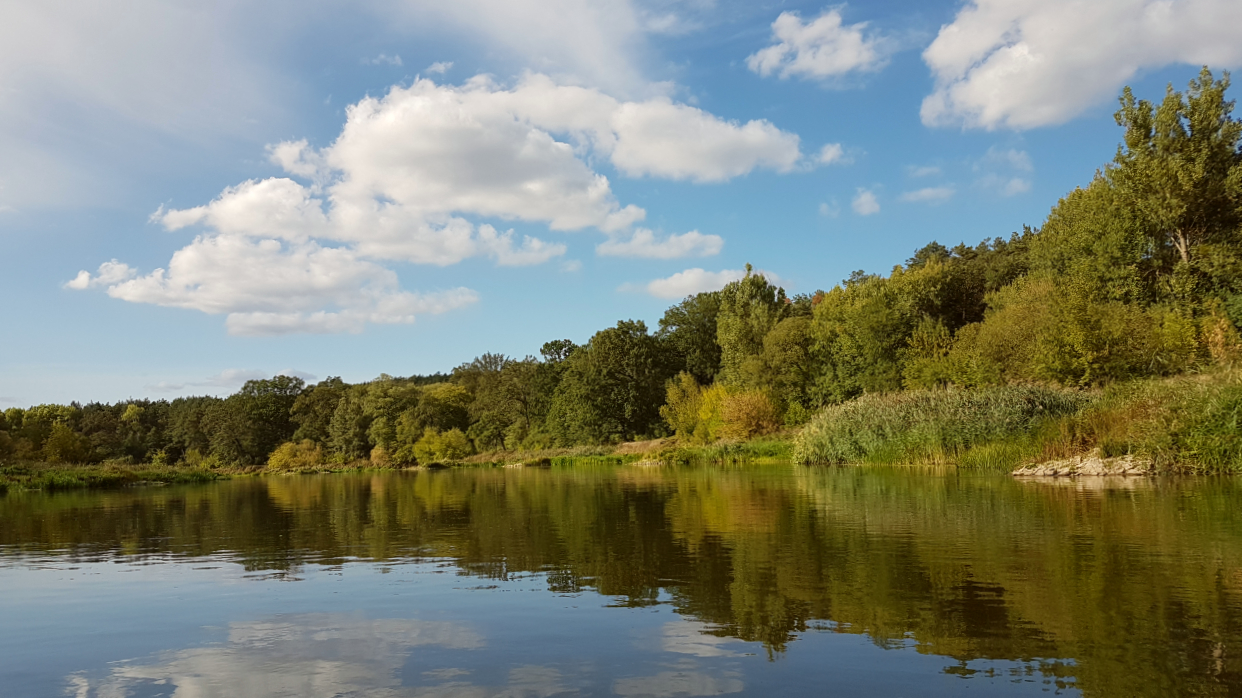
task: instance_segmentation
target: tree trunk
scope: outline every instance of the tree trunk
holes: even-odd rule
[[[1183,263],[1189,263],[1189,241],[1188,237],[1184,231],[1178,229],[1173,232],[1173,243],[1180,256]]]

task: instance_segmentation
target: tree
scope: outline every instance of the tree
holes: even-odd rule
[[[76,432],[66,424],[61,421],[52,425],[49,435],[44,441],[42,453],[45,460],[54,463],[85,463],[90,455],[91,446],[90,441]]]
[[[374,417],[365,410],[364,406],[368,385],[353,385],[345,391],[333,413],[329,426],[330,445],[336,456],[348,462],[367,457],[371,449],[368,433]]]
[[[763,351],[763,339],[779,322],[790,314],[791,304],[783,289],[770,283],[762,274],[754,274],[751,265],[747,264],[744,278],[727,284],[720,292],[720,307],[717,322],[717,339],[721,353],[720,379],[731,385],[746,386],[748,375],[754,375],[745,365],[759,358]]]
[[[289,415],[297,427],[292,440],[299,441],[308,439],[322,444],[330,442],[330,423],[338,404],[349,386],[340,377],[330,377],[305,390],[295,399]]]
[[[588,344],[570,355],[564,375],[557,388],[549,418],[549,425],[562,443],[599,443],[628,440],[662,431],[659,408],[663,401],[665,381],[677,371],[675,357],[658,337],[649,334],[643,321],[621,321],[614,327],[596,333]]]
[[[1227,71],[1219,81],[1205,65],[1197,79],[1190,82],[1187,94],[1176,92],[1170,84],[1159,108],[1146,100],[1136,100],[1130,87],[1125,87],[1115,119],[1125,130],[1124,141],[1106,174],[1124,200],[1145,218],[1158,245],[1172,250],[1181,263],[1190,263],[1197,246],[1236,233],[1242,212],[1242,123],[1230,116],[1235,103],[1224,99],[1231,80]]]
[[[169,411],[167,439],[175,457],[180,460],[193,451],[204,456],[211,452],[211,435],[206,422],[206,416],[212,407],[223,401],[219,398],[208,396],[174,399],[170,405]]]
[[[559,363],[565,361],[578,347],[575,343],[567,339],[549,341],[542,345],[540,353],[546,363]]]
[[[658,335],[666,341],[681,359],[684,368],[701,384],[710,384],[719,372],[721,364],[721,350],[717,335],[721,296],[721,292],[703,292],[686,298],[678,304],[669,308],[659,322]]]

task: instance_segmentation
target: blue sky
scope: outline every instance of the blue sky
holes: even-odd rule
[[[321,2],[113,3],[49,0],[0,8],[0,291],[7,302],[0,354],[0,406],[231,392],[247,379],[286,371],[314,380],[337,374],[350,381],[447,370],[486,351],[534,355],[543,341],[566,337],[578,342],[621,319],[643,319],[653,328],[665,308],[687,293],[719,287],[750,262],[796,293],[831,287],[855,269],[884,273],[930,240],[973,243],[1041,223],[1052,204],[1111,158],[1121,135],[1111,116],[1122,85],[1157,100],[1169,81],[1182,88],[1204,62],[1224,70],[1242,65],[1242,6],[1233,0],[978,0],[974,2],[762,3],[727,0],[508,0]]]

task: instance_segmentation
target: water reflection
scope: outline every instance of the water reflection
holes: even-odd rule
[[[203,647],[171,652],[151,664],[122,664],[95,685],[85,676],[73,676],[69,682],[76,698],[126,698],[155,692],[156,687],[168,687],[168,695],[202,698],[235,698],[239,696],[390,696],[400,685],[398,672],[412,648],[431,644],[454,649],[475,649],[485,644],[477,633],[454,623],[389,619],[373,620],[333,614],[309,614],[230,624],[227,641],[220,646]]]
[[[681,661],[792,657],[817,634],[865,636],[874,646],[940,657],[938,673],[961,681],[993,677],[1098,695],[1228,694],[1242,689],[1242,490],[1229,480],[1015,482],[1005,478],[926,477],[906,472],[767,467],[739,469],[584,468],[541,470],[456,470],[433,473],[247,479],[199,487],[46,495],[19,492],[0,500],[0,565],[19,567],[111,560],[228,559],[256,574],[296,577],[309,567],[365,563],[394,569],[411,561],[444,560],[460,572],[500,583],[534,576],[548,595],[602,594],[625,610],[670,605],[680,619],[661,624],[654,646]],[[477,683],[465,675],[432,674],[409,695],[548,695],[575,690],[571,671],[552,662],[512,668],[506,682]],[[650,673],[613,676],[610,691],[620,695],[719,695],[744,691],[742,676],[667,660]],[[101,697],[105,689],[207,674],[206,663],[263,668],[264,654],[241,650],[231,631],[228,645],[176,653],[157,669],[134,665],[98,684]],[[391,634],[367,625],[375,649],[332,676],[392,675],[391,657],[409,651],[412,627]],[[310,655],[272,639],[295,662],[334,662],[327,630],[302,630]],[[306,670],[269,676],[274,692],[308,679]],[[356,684],[354,692],[395,690],[392,685]],[[250,692],[237,684],[231,695],[282,695]]]

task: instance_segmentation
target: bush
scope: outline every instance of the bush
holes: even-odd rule
[[[429,426],[425,431],[423,437],[413,445],[414,454],[420,464],[439,463],[457,461],[471,454],[470,441],[462,431],[456,428],[441,432]]]
[[[1026,434],[1048,419],[1075,413],[1089,402],[1084,393],[1035,387],[1009,386],[978,390],[947,389],[910,391],[902,393],[865,395],[852,401],[826,408],[810,422],[796,439],[794,457],[797,462],[835,464],[854,462],[952,462],[973,446]]]
[[[287,442],[280,445],[269,457],[268,466],[269,470],[298,472],[317,469],[324,464],[322,448],[314,442],[309,440],[304,440],[299,443]]]
[[[661,416],[679,439],[689,441],[694,437],[696,428],[699,422],[699,414],[703,401],[703,390],[691,374],[683,371],[666,383],[666,404],[659,409]]]
[[[720,412],[723,423],[722,436],[734,439],[745,439],[773,432],[779,427],[778,410],[765,391],[757,390],[750,390],[743,392],[727,395],[721,405]]]
[[[369,455],[369,459],[372,465],[383,468],[390,467],[393,463],[393,458],[389,450],[381,446],[376,446],[371,451]]]

